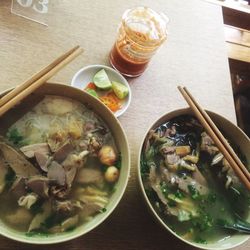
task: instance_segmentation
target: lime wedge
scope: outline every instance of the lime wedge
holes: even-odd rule
[[[110,89],[112,86],[112,85],[105,70],[103,69],[99,71],[94,75],[93,80],[94,83],[99,89],[106,90]]]
[[[86,89],[86,92],[95,97],[98,98],[98,96],[97,92],[93,89]]]
[[[118,82],[112,81],[112,88],[115,94],[119,99],[123,99],[128,95],[129,91],[128,87],[123,84]]]

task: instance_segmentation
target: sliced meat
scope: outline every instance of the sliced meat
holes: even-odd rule
[[[88,146],[88,141],[86,140],[87,141],[83,140],[79,142],[79,146],[81,150],[87,150]]]
[[[27,180],[26,185],[35,193],[40,196],[44,198],[48,198],[49,196],[49,179],[47,177],[43,176],[34,176]]]
[[[162,164],[160,166],[160,178],[166,182],[170,183],[171,185],[178,184],[179,178],[175,173],[171,172]]]
[[[219,150],[218,149],[215,145],[213,141],[209,135],[205,132],[204,131],[201,135],[201,148],[200,146],[201,151],[205,151],[209,153],[211,155],[216,154],[214,153],[218,153]]]
[[[166,212],[166,214],[178,217],[179,213],[179,208],[178,207],[174,207],[166,206],[165,214]]]
[[[103,176],[102,172],[98,169],[88,168],[82,168],[78,173],[76,178],[76,182],[79,183],[83,184],[100,183],[103,181]]]
[[[14,195],[14,196],[17,200],[22,196],[26,195],[27,193],[25,179],[26,178],[18,177],[14,182],[11,187],[9,192]]]
[[[71,187],[74,180],[76,176],[77,172],[77,168],[74,166],[70,168],[69,167],[66,171],[65,169],[66,179],[66,183],[68,188],[70,188]]]
[[[171,126],[171,128],[167,128],[165,132],[164,137],[170,137],[175,135],[176,133],[176,126],[172,125],[174,126]]]
[[[47,143],[36,143],[38,144],[34,144],[21,147],[20,150],[25,156],[29,158],[33,158],[35,156],[35,152],[39,152],[44,154],[47,155],[51,152],[50,151],[49,147]]]
[[[102,143],[103,145],[101,138],[99,138],[95,136],[91,136],[89,140],[88,151],[93,155],[97,155],[99,151],[102,147]]]
[[[180,158],[180,156],[179,156],[175,153],[170,153],[166,155],[165,159],[165,163],[168,165],[175,165],[179,162]]]
[[[213,145],[214,145],[214,143],[211,137],[205,132],[203,132],[202,134],[201,132],[202,141],[201,146],[210,145],[208,146]]]
[[[4,159],[13,170],[16,174],[17,176],[22,177],[27,177],[25,178],[39,174],[39,171],[27,160],[25,158],[22,154],[16,151],[15,149],[8,145],[4,143],[0,143],[0,150]]]
[[[163,204],[167,205],[168,202],[161,190],[160,183],[160,179],[156,172],[156,167],[153,163],[150,167],[149,179],[151,188],[155,191],[158,197],[161,201]]]
[[[49,179],[54,181],[59,185],[64,186],[66,182],[66,178],[65,169],[61,166],[63,165],[58,164],[56,161],[52,161],[48,169],[48,173],[47,175]]]
[[[48,138],[47,141],[48,144],[50,149],[52,152],[56,152],[56,150],[58,150],[62,144],[61,140],[57,141],[57,140],[52,138]]]
[[[51,157],[50,157],[46,154],[42,152],[35,152],[35,154],[34,155],[37,162],[39,166],[44,172],[48,172],[48,166],[50,163],[52,159]]]
[[[208,193],[209,191],[207,187],[202,185],[194,180],[194,179],[188,176],[184,176],[186,177],[180,178],[178,185],[179,188],[183,191],[188,194],[190,193],[190,188],[191,186],[195,188],[195,190],[197,190],[200,195],[204,195]]]
[[[152,186],[152,188],[156,193],[159,199],[160,199],[163,204],[167,205],[168,202],[161,190],[161,188],[159,184],[152,184],[151,188]]]
[[[55,203],[53,205],[53,210],[61,214],[61,215],[65,215],[70,216],[68,215],[73,214],[75,213],[77,209],[82,209],[82,206],[80,202],[79,201],[75,201],[69,200],[61,201],[55,200]]]
[[[69,194],[70,190],[68,187],[62,186],[61,187],[57,186],[52,186],[50,189],[50,194],[57,199],[58,199],[62,200],[67,198]]]
[[[156,166],[153,162],[152,164],[150,164],[149,178],[150,184],[156,183],[157,181]]]
[[[79,168],[83,167],[86,161],[86,157],[89,153],[89,151],[85,150],[83,151],[77,155],[78,154],[73,153],[68,155],[68,157],[62,162],[62,166],[66,169],[68,169],[72,167],[73,166]]]
[[[207,181],[203,175],[200,171],[198,167],[196,165],[196,169],[193,173],[192,176],[195,181],[202,185],[206,187],[208,187],[208,185]]]
[[[63,145],[58,149],[57,149],[53,156],[53,158],[56,162],[60,163],[64,161],[67,157],[74,149],[72,144],[71,143],[67,143]]]

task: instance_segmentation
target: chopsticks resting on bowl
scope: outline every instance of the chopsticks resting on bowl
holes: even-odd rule
[[[83,49],[79,46],[75,46],[75,47],[71,49],[56,59],[51,63],[41,70],[35,74],[30,78],[23,83],[18,86],[0,99],[0,116],[7,112],[10,109],[27,96],[43,84],[49,79],[53,76],[61,69],[83,52]]]
[[[211,137],[219,149],[235,172],[242,182],[247,188],[249,191],[250,189],[250,174],[246,167],[243,164],[229,144],[225,138],[211,119],[206,112],[197,102],[190,93],[187,89],[188,88],[184,87],[178,86],[178,89],[184,98],[187,102],[199,121],[200,121],[204,128]]]

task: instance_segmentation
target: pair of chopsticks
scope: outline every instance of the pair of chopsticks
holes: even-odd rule
[[[225,138],[221,133],[217,127],[213,122],[204,109],[200,106],[187,89],[188,88],[184,87],[178,86],[178,89],[181,93],[184,98],[187,102],[199,121],[200,121],[204,128],[213,140],[214,142],[217,146],[228,162],[242,182],[247,188],[249,191],[250,189],[250,174],[246,167],[243,164],[231,147]]]
[[[47,66],[35,74],[29,79],[24,82],[11,91],[0,99],[0,116],[7,112],[7,111],[13,107],[19,102],[43,84],[49,79],[53,76],[61,69],[83,52],[83,49],[79,47],[81,46],[76,46],[65,53],[56,59],[51,63]]]

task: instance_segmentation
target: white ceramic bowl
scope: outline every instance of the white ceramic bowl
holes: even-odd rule
[[[108,76],[111,81],[116,81],[126,85],[129,90],[129,93],[127,97],[123,100],[122,101],[122,108],[117,111],[113,114],[117,117],[121,116],[127,109],[129,107],[131,100],[131,90],[129,85],[126,79],[118,72],[112,68],[104,65],[89,65],[79,70],[73,77],[71,83],[72,86],[78,88],[82,90],[86,87],[88,83],[92,82],[93,77],[96,73],[102,69],[104,69],[106,72]]]
[[[141,159],[141,154],[146,136],[148,135],[149,131],[156,128],[162,124],[172,119],[181,115],[188,114],[192,114],[192,111],[189,109],[179,109],[166,114],[162,116],[153,123],[147,131],[141,144],[138,159],[138,166],[137,171],[140,187],[145,201],[150,211],[153,216],[163,227],[167,231],[171,233],[176,237],[186,243],[192,246],[203,249],[214,250],[223,250],[233,248],[238,246],[242,244],[247,241],[250,237],[249,235],[241,233],[236,233],[231,235],[230,237],[223,240],[211,243],[203,244],[192,242],[187,240],[183,238],[172,230],[167,223],[165,223],[155,210],[150,201],[146,193],[142,179],[141,172],[141,165],[140,167]],[[248,164],[250,163],[250,141],[243,131],[232,123],[223,117],[215,113],[207,111],[211,118],[219,128],[223,128],[223,133],[224,131],[226,137],[233,141],[235,145],[239,147],[240,151],[246,156]],[[250,212],[249,212],[247,220],[250,221]]]
[[[69,98],[88,106],[92,110],[107,124],[113,135],[118,148],[122,155],[121,162],[121,167],[119,179],[116,185],[116,190],[111,196],[105,212],[95,215],[92,220],[87,221],[73,230],[58,234],[51,234],[45,235],[35,234],[30,236],[23,232],[16,231],[15,229],[11,228],[0,219],[0,234],[14,240],[27,243],[38,244],[50,244],[63,242],[82,236],[95,228],[105,220],[108,218],[108,217],[116,207],[121,199],[127,185],[130,169],[130,153],[127,138],[123,129],[119,121],[102,103],[92,96],[84,92],[70,86],[59,84],[46,83],[44,84],[12,109],[10,110],[0,118],[0,134],[5,135],[9,126],[11,126],[13,122],[22,117],[29,109],[29,107],[33,107],[40,100],[47,95],[54,95]],[[6,90],[4,93],[0,93],[0,98],[8,92]]]

